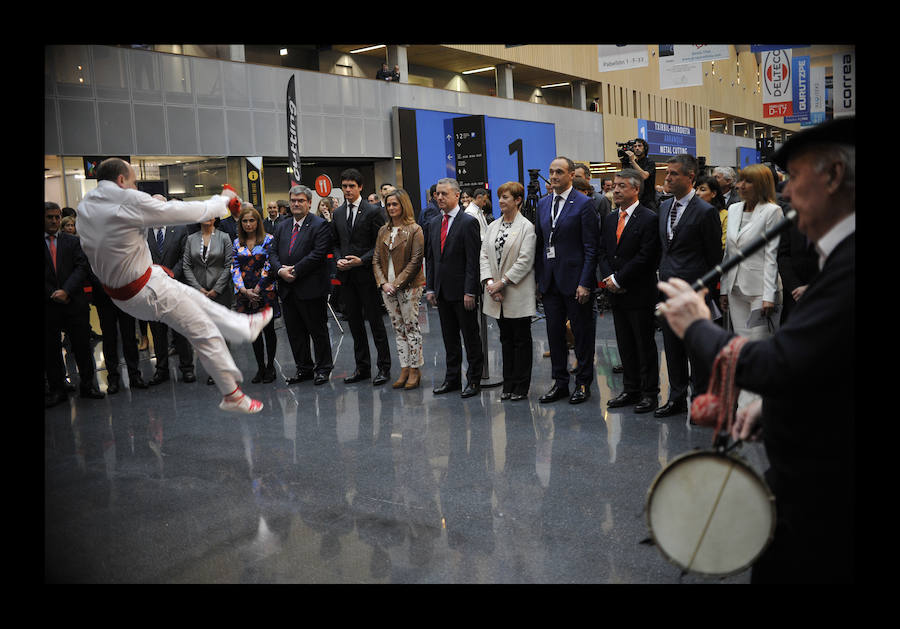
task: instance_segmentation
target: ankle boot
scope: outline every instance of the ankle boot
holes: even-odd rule
[[[418,387],[420,383],[420,372],[419,368],[409,368],[409,376],[407,380],[404,388],[407,390],[414,389]]]
[[[409,376],[410,368],[408,367],[402,367],[400,375],[397,380],[393,383],[392,387],[395,389],[399,389],[404,387],[407,382]]]

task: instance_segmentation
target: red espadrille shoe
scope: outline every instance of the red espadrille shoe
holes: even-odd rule
[[[224,396],[220,403],[219,408],[224,411],[235,412],[248,414],[259,413],[263,408],[263,403],[257,400],[251,398],[245,394],[238,388],[234,392],[228,395]]]

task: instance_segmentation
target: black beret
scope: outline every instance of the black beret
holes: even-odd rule
[[[791,136],[772,156],[772,161],[781,168],[786,170],[788,161],[804,149],[817,144],[846,144],[855,146],[855,117],[844,117],[831,120]]]

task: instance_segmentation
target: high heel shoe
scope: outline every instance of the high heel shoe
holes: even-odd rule
[[[409,368],[408,377],[404,386],[404,389],[407,390],[418,388],[420,382],[421,376],[419,368]]]
[[[404,388],[408,380],[410,373],[410,367],[402,367],[400,375],[397,380],[393,383],[392,388],[397,389]]]

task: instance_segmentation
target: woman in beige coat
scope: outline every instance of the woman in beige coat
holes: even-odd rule
[[[502,215],[488,225],[482,244],[480,259],[480,277],[484,288],[483,313],[498,320],[502,354],[503,385],[501,400],[526,400],[530,385],[532,362],[531,318],[535,312],[536,288],[534,270],[536,239],[533,225],[518,212],[524,199],[524,188],[519,182],[507,182],[496,190]]]
[[[423,267],[424,251],[424,235],[421,227],[416,223],[410,198],[404,190],[397,188],[383,198],[388,219],[377,234],[372,263],[375,279],[394,327],[401,373],[392,388],[414,389],[420,385],[420,369],[424,362],[422,347],[422,336],[418,323],[420,303],[425,283]]]

